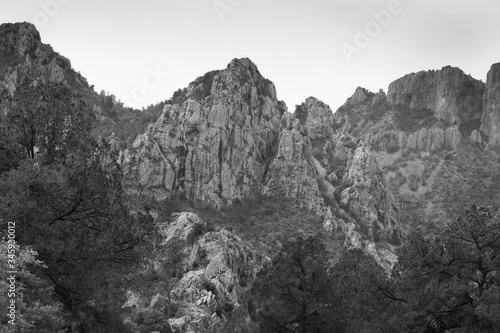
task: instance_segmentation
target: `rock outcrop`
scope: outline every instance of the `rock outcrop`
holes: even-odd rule
[[[306,115],[304,125],[305,130],[310,140],[330,140],[338,131],[340,124],[339,120],[335,116],[329,106],[316,98],[310,97],[301,105]]]
[[[427,109],[432,110],[437,118],[451,124],[460,125],[475,120],[481,119],[483,108],[483,95],[485,91],[485,85],[480,81],[476,80],[459,69],[447,66],[438,71],[423,71],[416,73],[409,74],[391,83],[388,90],[387,98],[390,104],[401,104],[409,107],[412,109]]]
[[[281,117],[285,111],[282,104],[277,101],[274,85],[262,76],[255,65],[248,59],[235,59],[228,65],[227,69],[201,78],[201,83],[196,81],[189,86],[186,99],[181,104],[167,105],[158,121],[150,126],[146,133],[138,136],[134,143],[131,151],[125,152],[122,162],[137,178],[142,186],[154,190],[158,196],[170,197],[180,195],[194,201],[202,201],[218,207],[249,195],[258,188],[267,171],[268,165],[273,157],[281,127]]]
[[[485,107],[482,119],[481,120],[481,130],[490,138],[486,148],[493,150],[500,150],[500,63],[498,63],[493,65],[488,73],[487,78],[486,92],[484,100],[485,102]]]
[[[435,152],[443,150],[455,150],[463,139],[478,142],[477,133],[472,137],[472,132],[479,131],[481,118],[489,119],[487,115],[483,115],[483,96],[486,90],[483,82],[474,79],[457,68],[445,67],[438,71],[423,71],[406,75],[390,84],[387,96],[381,91],[375,94],[363,88],[358,87],[354,93],[339,110],[339,114],[343,116],[343,130],[357,137],[362,138],[378,151],[394,152],[403,149],[408,149],[427,152]]]
[[[86,79],[72,69],[70,61],[66,58],[55,52],[50,45],[42,44],[40,35],[35,26],[29,23],[18,23],[12,24],[8,23],[0,25],[0,56],[2,59],[0,62],[0,91],[4,89],[8,90],[11,94],[15,91],[17,84],[23,76],[28,75],[43,82],[64,83],[76,87],[80,86],[90,88]]]
[[[380,169],[376,160],[372,153],[369,145],[361,141],[360,145],[356,149],[352,158],[348,163],[347,173],[344,180],[350,185],[341,192],[341,203],[350,213],[356,217],[359,222],[359,227],[365,236],[372,241],[378,242],[382,238],[387,239],[391,237],[395,239],[399,239],[400,233],[397,217],[396,207],[390,191],[385,184],[384,176]]]
[[[359,164],[352,162],[359,142],[350,135],[341,135],[341,123],[328,106],[314,97],[309,98],[292,114],[284,112],[285,108],[277,101],[274,86],[260,75],[255,65],[247,59],[234,59],[226,70],[209,73],[189,85],[184,102],[165,107],[160,118],[135,140],[132,149],[122,152],[121,162],[129,173],[143,187],[155,193],[157,197],[183,196],[194,202],[203,202],[219,207],[256,194],[282,195],[326,218],[328,209],[341,210],[334,204],[336,188],[341,187],[350,168]],[[377,195],[370,198],[368,193],[360,192],[365,184],[353,188],[350,196],[363,198],[358,202],[351,198],[346,207],[352,206],[366,224],[380,231],[377,235],[383,239],[391,239],[395,228],[390,205],[376,203],[386,188],[383,177],[377,177],[380,171],[375,163],[367,163],[352,173],[361,172],[366,174],[364,180],[378,190]],[[382,222],[383,227],[374,224],[373,218],[361,211],[364,204],[371,205],[369,209],[375,218],[391,216]],[[372,152],[363,144],[366,159]]]
[[[167,280],[174,269],[175,278],[169,292],[164,290],[150,298],[145,298],[133,292],[128,292],[128,299],[124,306],[132,308],[132,313],[127,322],[132,329],[137,329],[138,323],[132,320],[150,312],[170,313],[168,323],[171,328],[172,332],[214,332],[220,330],[232,313],[244,305],[243,292],[248,283],[254,279],[256,272],[264,259],[244,244],[240,238],[227,230],[213,231],[206,232],[206,225],[197,215],[190,213],[179,213],[172,222],[165,224],[162,230],[163,241],[158,250],[165,253],[165,258],[175,262],[175,266],[162,264],[163,258],[160,254],[156,270]],[[161,272],[166,269],[170,272]],[[173,313],[172,308],[177,309]]]
[[[292,198],[305,204],[308,208],[320,213],[324,205],[318,185],[318,173],[312,158],[312,145],[310,139],[305,134],[305,130],[299,120],[288,115],[285,121],[289,124],[281,131],[277,154],[271,163],[265,179],[265,193],[274,194],[282,194],[288,198]]]
[[[462,135],[457,126],[452,126],[444,128],[435,124],[429,127],[424,127],[412,133],[407,133],[400,131],[383,131],[365,135],[365,140],[375,149],[381,151],[397,151],[404,148],[417,151],[432,152],[444,150],[453,150],[457,148],[462,139]]]

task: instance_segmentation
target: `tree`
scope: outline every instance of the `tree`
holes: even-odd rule
[[[318,236],[308,236],[300,237],[285,244],[282,250],[272,261],[269,265],[258,273],[257,278],[252,290],[252,295],[257,305],[257,312],[263,332],[332,332],[331,317],[328,312],[332,306],[331,301],[327,296],[332,293],[326,269],[326,251],[323,243]]]
[[[120,171],[117,165],[109,160],[107,152],[97,148],[60,164],[41,165],[35,160],[25,159],[18,168],[0,175],[0,215],[9,220],[17,223],[17,236],[20,244],[30,244],[39,254],[40,259],[47,265],[45,273],[55,286],[55,291],[68,310],[73,310],[88,306],[90,300],[101,306],[116,303],[123,289],[123,277],[136,265],[147,250],[146,246],[154,229],[146,208],[137,204],[133,207],[127,204],[129,200],[121,187]]]
[[[3,269],[8,267],[8,253],[14,253],[16,258],[15,263],[16,277],[15,293],[14,298],[0,297],[0,305],[2,309],[8,309],[9,299],[15,299],[16,310],[15,323],[15,327],[7,322],[12,319],[6,315],[2,315],[0,322],[0,332],[35,333],[53,333],[62,332],[68,318],[64,313],[62,304],[52,299],[53,285],[51,282],[35,274],[37,269],[43,268],[44,264],[37,259],[37,253],[29,247],[21,247],[13,242],[9,243],[6,239],[1,239],[0,244],[0,262]],[[6,269],[0,270],[0,286],[3,295],[7,296],[7,292],[9,288],[8,274]]]
[[[391,306],[394,311],[393,322],[411,331],[417,329],[424,332],[442,332],[453,329],[469,331],[496,332],[500,329],[498,317],[500,294],[500,223],[498,215],[494,218],[490,208],[472,206],[463,217],[450,224],[442,235],[428,240],[419,232],[412,232],[402,247],[398,263],[393,273],[392,288],[385,288],[386,298],[393,301]]]
[[[384,318],[385,304],[382,300],[380,290],[385,283],[387,279],[385,272],[371,256],[358,249],[351,249],[342,253],[337,264],[331,269],[332,293],[331,297],[333,301],[336,327],[338,332],[389,332],[393,331],[384,322]]]
[[[3,138],[24,148],[26,156],[33,159],[37,153],[43,155],[48,162],[65,157],[77,148],[90,140],[90,132],[95,120],[95,115],[85,104],[79,95],[75,94],[67,87],[62,84],[32,82],[29,78],[25,77],[17,88],[13,96],[5,96],[7,113],[4,121],[3,132]]]

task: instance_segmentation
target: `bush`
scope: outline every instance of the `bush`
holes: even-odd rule
[[[334,197],[339,204],[341,200],[341,194],[347,187],[351,187],[353,184],[354,183],[344,180],[334,191]]]
[[[387,150],[388,153],[391,154],[395,153],[399,151],[399,147],[397,146],[390,146]]]
[[[289,238],[305,234],[315,233],[322,230],[322,220],[313,212],[303,208],[292,200],[279,196],[262,196],[254,198],[241,200],[231,206],[222,208],[220,211],[210,208],[199,208],[195,209],[196,213],[205,221],[210,224],[226,228],[230,228],[244,240],[248,242],[250,246],[256,249],[265,250],[269,256],[278,251],[276,243],[285,243]]]

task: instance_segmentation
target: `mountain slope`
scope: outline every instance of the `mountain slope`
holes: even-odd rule
[[[72,67],[70,60],[59,54],[49,45],[42,42],[40,35],[35,26],[29,23],[6,23],[0,25],[0,105],[7,94],[12,95],[24,77],[43,83],[49,82],[63,84],[79,94],[89,108],[93,109],[99,118],[94,133],[95,138],[108,138],[111,134],[115,133],[120,145],[125,146],[128,141],[133,141],[137,135],[144,130],[149,122],[156,120],[159,115],[158,106],[163,106],[165,101],[156,106],[152,106],[143,112],[126,107],[112,95],[102,91],[99,95],[83,76]]]
[[[378,159],[384,171],[386,180],[398,202],[400,218],[406,229],[411,225],[433,230],[439,229],[462,214],[464,208],[474,203],[490,205],[494,208],[500,207],[498,158],[497,139],[499,134],[498,101],[499,88],[497,83],[498,63],[490,69],[486,84],[467,75],[457,68],[445,67],[438,71],[424,71],[407,75],[390,84],[387,96],[382,92],[375,94],[360,87],[335,114],[342,118],[343,130],[367,141],[376,150]]]

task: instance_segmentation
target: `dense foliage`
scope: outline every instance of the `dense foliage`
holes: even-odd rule
[[[3,229],[10,220],[16,223],[17,256],[27,253],[33,257],[17,261],[21,282],[25,287],[32,286],[34,290],[25,291],[21,299],[25,302],[29,299],[28,307],[45,307],[43,311],[25,311],[20,320],[26,329],[17,332],[54,332],[60,329],[63,322],[67,325],[78,326],[81,332],[97,332],[106,327],[106,331],[119,330],[121,320],[117,317],[126,284],[124,278],[142,258],[154,233],[152,219],[147,213],[146,201],[126,194],[122,188],[121,173],[106,145],[95,142],[91,136],[93,113],[78,96],[62,85],[50,84],[33,84],[26,78],[12,98],[8,99],[6,105],[7,111],[4,120],[8,134],[3,136],[1,146],[24,152],[14,164],[3,163],[0,178],[0,213]],[[64,305],[64,313],[70,316],[69,320],[63,319],[60,304]],[[45,320],[37,319],[44,311],[48,311]],[[55,317],[48,324],[50,316]]]
[[[225,207],[218,211],[210,208],[201,208],[193,209],[193,211],[198,213],[202,219],[212,225],[216,225],[228,228],[246,240],[252,248],[256,249],[269,255],[275,255],[280,248],[284,244],[290,239],[306,234],[316,234],[322,230],[322,220],[312,212],[303,208],[292,200],[277,196],[257,196],[257,197],[236,202],[231,207]]]
[[[249,310],[252,320],[259,323],[261,332],[498,332],[500,328],[500,215],[493,216],[491,208],[472,206],[463,217],[450,224],[442,235],[426,238],[418,230],[410,233],[401,248],[398,262],[390,274],[382,270],[372,257],[359,250],[344,251],[335,261],[330,259],[319,236],[298,237],[285,244],[272,261],[261,269],[252,287]]]

